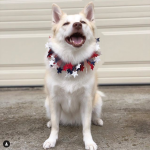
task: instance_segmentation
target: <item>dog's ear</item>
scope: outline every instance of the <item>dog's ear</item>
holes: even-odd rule
[[[54,4],[52,6],[52,19],[53,23],[58,23],[60,20],[63,14],[63,12],[58,5]]]
[[[94,19],[94,6],[93,2],[91,2],[87,4],[84,9],[83,12],[85,16],[89,21],[93,21]]]

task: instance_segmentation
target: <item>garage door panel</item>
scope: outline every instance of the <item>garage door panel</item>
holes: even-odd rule
[[[104,41],[103,43],[104,55],[105,59],[105,63],[117,63],[115,62],[122,63],[124,62],[129,63],[129,61],[132,65],[132,62],[149,62],[150,60],[150,41],[149,43],[150,35],[150,30],[143,30],[137,31],[128,30],[124,31],[102,32],[103,36],[104,35],[102,40]]]
[[[23,35],[19,35],[1,36],[1,47],[3,47],[0,52],[0,66],[9,65],[22,65],[26,64],[30,65],[35,64],[43,64],[43,61],[45,54],[44,44],[42,43],[46,43],[48,35],[49,34],[44,35],[40,35],[43,37],[38,37],[40,36],[35,34],[34,36],[29,34],[25,34]]]

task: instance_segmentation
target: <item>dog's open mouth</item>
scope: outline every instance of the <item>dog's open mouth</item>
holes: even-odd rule
[[[66,42],[69,44],[70,44],[75,47],[81,47],[84,43],[86,39],[85,36],[84,36],[80,33],[75,33],[70,36],[65,38]]]

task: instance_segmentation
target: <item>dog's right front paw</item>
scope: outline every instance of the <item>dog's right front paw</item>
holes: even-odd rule
[[[46,149],[48,149],[52,147],[55,147],[56,141],[52,140],[49,138],[43,143],[43,148]]]
[[[97,145],[94,141],[90,141],[87,143],[85,143],[85,149],[88,150],[97,150]]]

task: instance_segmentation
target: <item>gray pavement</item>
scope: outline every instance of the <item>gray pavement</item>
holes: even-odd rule
[[[91,125],[92,133],[94,141],[98,144],[98,150],[150,150],[150,86],[100,86],[99,89],[107,95],[103,100],[103,111],[102,118],[104,122],[104,126],[102,127]],[[44,105],[45,96],[43,88],[0,88],[0,150],[42,150],[42,145],[44,141],[48,138],[50,131],[46,126],[47,120]],[[84,146],[82,138],[82,127],[72,126],[60,126],[59,140],[56,145],[55,150],[84,150]],[[4,148],[2,144],[4,140],[9,140],[11,144],[9,148]]]

